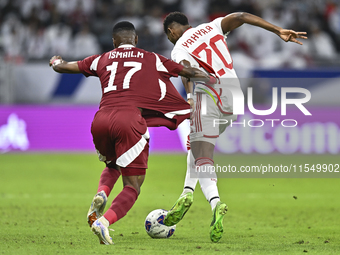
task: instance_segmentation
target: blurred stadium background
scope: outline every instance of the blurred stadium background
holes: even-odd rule
[[[229,130],[217,143],[217,149],[224,153],[268,153],[277,152],[286,154],[299,153],[338,154],[340,149],[340,101],[337,97],[340,93],[340,62],[339,58],[340,46],[340,2],[336,0],[284,0],[162,0],[158,1],[140,0],[0,0],[0,153],[15,151],[94,151],[90,131],[90,124],[100,99],[100,89],[96,78],[86,78],[81,75],[58,74],[48,67],[48,59],[54,55],[60,55],[67,60],[76,60],[112,49],[111,30],[114,23],[123,20],[129,20],[137,27],[139,38],[139,47],[162,54],[170,58],[171,46],[163,32],[162,22],[167,13],[175,10],[184,12],[189,18],[192,25],[210,21],[217,17],[236,11],[245,11],[258,15],[271,22],[282,27],[307,32],[309,38],[302,46],[283,42],[275,35],[260,29],[245,25],[232,32],[228,37],[227,42],[244,91],[250,86],[254,86],[253,100],[255,104],[271,104],[272,94],[272,87],[303,87],[311,92],[312,98],[307,107],[313,115],[306,118],[296,107],[290,110],[286,119],[296,119],[299,123],[296,128],[284,129],[278,124],[274,129],[263,128],[237,127]],[[185,142],[188,131],[186,123],[178,131],[172,132],[162,128],[152,129],[151,152],[181,152],[185,150]],[[178,79],[173,79],[175,85],[184,96],[185,92]],[[272,118],[283,119],[278,109]],[[240,119],[255,119],[249,112]]]

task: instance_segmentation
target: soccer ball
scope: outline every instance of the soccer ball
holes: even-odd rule
[[[168,238],[173,235],[174,232],[176,228],[176,225],[167,227],[163,222],[168,212],[169,211],[167,211],[163,209],[157,209],[149,213],[145,220],[145,228],[148,235],[153,238]]]

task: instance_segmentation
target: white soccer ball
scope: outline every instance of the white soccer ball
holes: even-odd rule
[[[172,236],[176,228],[176,225],[168,227],[163,223],[168,211],[167,211],[163,209],[157,209],[149,213],[145,220],[145,228],[148,235],[153,238],[168,238]]]

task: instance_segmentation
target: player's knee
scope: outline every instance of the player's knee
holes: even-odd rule
[[[136,188],[135,188],[137,192],[138,197],[139,195],[141,191],[140,192],[140,187]]]
[[[124,175],[122,176],[124,188],[126,186],[129,186],[136,190],[138,196],[140,193],[140,188],[144,180],[145,176],[145,168],[144,171],[138,170],[140,172],[132,172],[136,175],[128,176]],[[124,170],[123,168],[123,172],[126,173],[128,169],[125,168]]]
[[[141,194],[140,193],[140,185],[137,180],[131,180],[131,178],[130,178],[123,180],[123,183],[124,187],[128,186],[132,188],[136,191],[137,195]]]
[[[140,186],[138,185],[126,184],[128,185],[124,185],[124,187],[129,186],[129,187],[134,189],[136,192],[138,197],[140,193]]]

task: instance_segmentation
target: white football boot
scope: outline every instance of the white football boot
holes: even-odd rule
[[[89,226],[91,227],[94,222],[103,215],[104,210],[107,202],[107,197],[104,191],[100,191],[95,195],[93,199],[87,215],[87,218]]]

